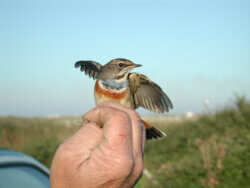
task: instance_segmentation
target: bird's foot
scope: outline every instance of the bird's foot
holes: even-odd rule
[[[86,124],[90,123],[90,121],[86,119],[83,119],[81,123],[81,126],[85,126]],[[95,124],[101,128],[103,128],[103,126],[104,126],[102,122],[97,122],[99,123]]]

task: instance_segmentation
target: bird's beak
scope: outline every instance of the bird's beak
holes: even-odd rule
[[[134,68],[143,66],[139,64],[134,64],[134,66],[133,64]]]
[[[132,69],[137,67],[141,67],[143,65],[137,64],[131,64],[133,65],[129,65],[128,68],[128,69]]]

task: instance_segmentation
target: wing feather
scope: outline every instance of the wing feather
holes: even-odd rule
[[[129,76],[130,86],[132,94],[134,98],[136,108],[141,107],[142,107],[154,112],[161,113],[167,112],[170,110],[168,109],[173,109],[173,106],[171,101],[164,91],[159,86],[144,75],[136,73],[131,73]]]
[[[79,61],[75,63],[75,68],[79,68],[80,67],[81,72],[86,72],[84,73],[90,77],[90,78],[92,77],[93,79],[97,79],[98,77],[99,72],[101,71],[102,65],[94,61]]]

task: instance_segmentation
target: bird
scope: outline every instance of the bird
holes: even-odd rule
[[[145,76],[145,75],[134,72],[130,72],[135,68],[143,66],[141,64],[136,64],[130,60],[123,58],[118,58],[110,60],[107,64],[103,65],[95,61],[89,60],[80,60],[75,63],[75,68],[80,68],[80,70],[90,77],[96,80],[94,88],[94,93],[96,105],[102,102],[107,101],[112,101],[120,104],[124,106],[135,110],[140,107],[147,109],[153,112],[162,113],[168,112],[170,108],[173,109],[173,105],[170,99],[160,86],[155,83]],[[141,120],[146,129],[146,140],[155,139],[166,137],[166,134],[160,130],[152,126],[148,122]]]

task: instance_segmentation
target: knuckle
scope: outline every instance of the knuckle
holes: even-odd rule
[[[116,110],[118,111],[115,111],[113,115],[114,115],[114,117],[120,118],[124,120],[128,120],[129,118],[128,114],[126,112],[122,111],[118,110],[120,111]]]
[[[72,152],[70,151],[68,146],[67,143],[65,143],[65,142],[61,144],[58,148],[56,152],[57,155],[59,159],[64,160],[62,161],[66,161],[71,158]]]
[[[66,149],[65,143],[61,143],[63,144],[60,144],[57,150],[58,155],[59,154],[64,153],[65,149],[66,151],[65,147]]]
[[[67,152],[66,148],[65,143],[61,143],[63,144],[60,144],[58,148],[56,154],[57,152],[57,155],[61,156],[63,153],[64,155],[66,150]]]
[[[129,113],[132,114],[130,115],[137,119],[140,119],[140,116],[139,115],[135,110],[129,109]]]
[[[110,107],[102,105],[98,105],[98,106],[94,108],[97,110],[102,111],[106,111],[112,108],[110,108]]]

